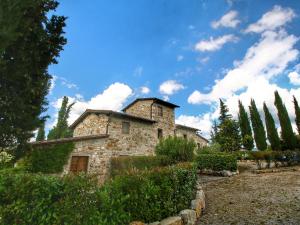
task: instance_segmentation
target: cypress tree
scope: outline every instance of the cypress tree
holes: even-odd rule
[[[281,127],[281,136],[283,143],[282,149],[290,149],[292,150],[295,149],[297,141],[296,140],[295,134],[294,134],[289,116],[286,108],[282,101],[282,100],[278,92],[279,91],[275,91],[275,105],[277,109],[277,112],[279,120]]]
[[[252,150],[254,146],[253,140],[251,127],[249,119],[246,110],[240,100],[239,103],[239,114],[238,116],[240,129],[241,131],[242,143],[244,147],[248,150]]]
[[[266,104],[264,103],[263,107],[265,115],[265,120],[267,133],[268,139],[270,143],[272,150],[280,150],[281,148],[280,144],[280,140],[275,124],[275,122]]]
[[[217,141],[217,137],[218,129],[216,119],[215,121],[214,119],[213,124],[210,136],[211,136],[211,141],[212,143],[216,143]]]
[[[254,100],[252,99],[251,98],[251,103],[249,107],[250,112],[250,116],[252,124],[254,135],[255,142],[258,150],[266,150],[267,148],[266,136],[262,120],[261,119],[258,111]]]
[[[41,141],[45,140],[45,125],[43,122],[42,125],[39,127],[36,139],[36,141]]]
[[[68,105],[68,97],[64,96],[63,99],[61,107],[58,114],[58,120],[56,125],[53,129],[49,131],[48,138],[49,140],[53,139],[57,139],[61,138],[70,137],[72,136],[72,133],[68,126],[68,124],[67,120],[68,120],[71,108],[75,103]]]
[[[294,102],[293,100],[294,104],[295,112],[296,119],[295,117],[295,121],[297,128],[299,136],[300,134],[300,108],[298,104],[297,99],[296,100],[295,96],[293,96]]]
[[[241,143],[238,123],[234,120],[233,121],[232,116],[229,112],[228,108],[222,100],[220,98],[220,114],[219,121],[220,121],[217,132],[216,137],[217,142],[221,145],[221,150],[224,151],[235,151],[240,149],[241,145]]]

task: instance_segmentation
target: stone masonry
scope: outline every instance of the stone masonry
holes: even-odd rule
[[[86,110],[70,127],[74,130],[73,135],[76,139],[75,148],[71,155],[67,164],[64,168],[64,174],[69,173],[72,161],[72,157],[77,156],[83,156],[88,157],[87,167],[86,172],[97,175],[100,182],[104,182],[109,175],[111,158],[118,156],[129,156],[154,155],[155,146],[159,141],[159,132],[164,137],[175,135],[194,139],[199,147],[207,144],[207,140],[199,135],[196,129],[189,127],[175,124],[175,116],[174,109],[179,106],[156,98],[144,98],[136,100],[123,109],[123,112],[116,112],[108,110]],[[90,140],[85,139],[91,135],[95,136],[99,135],[99,138],[94,138]],[[80,141],[81,136],[86,138]]]

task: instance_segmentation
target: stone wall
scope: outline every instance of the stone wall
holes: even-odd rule
[[[199,142],[200,147],[205,146],[207,145],[207,141],[198,135],[197,134],[195,130],[186,128],[177,127],[176,130],[176,136],[183,137],[184,137],[185,134],[188,139],[192,138],[197,144],[197,146]]]
[[[107,126],[109,119],[108,115],[102,114],[97,115],[93,113],[94,114],[87,115],[85,119],[76,126],[73,133],[73,137],[83,136],[94,135],[102,134],[106,134],[107,130]]]
[[[124,111],[128,114],[129,114],[145,118],[150,119],[151,119],[151,108],[153,101],[154,100],[145,100],[141,101],[138,101],[136,102]]]

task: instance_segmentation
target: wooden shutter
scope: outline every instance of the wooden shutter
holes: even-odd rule
[[[88,156],[72,156],[70,168],[71,173],[72,172],[87,172],[88,162]]]

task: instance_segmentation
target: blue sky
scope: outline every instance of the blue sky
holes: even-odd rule
[[[171,0],[135,0],[127,1],[117,0],[85,1],[81,0],[73,1],[63,0],[56,13],[67,17],[66,35],[68,42],[59,59],[59,64],[51,66],[48,71],[55,77],[52,83],[52,88],[48,96],[49,104],[48,114],[52,117],[47,124],[48,130],[55,121],[62,96],[66,95],[76,102],[71,113],[70,123],[76,119],[86,108],[118,110],[137,97],[160,97],[182,106],[176,112],[176,122],[200,128],[206,137],[209,133],[211,121],[218,116],[218,99],[223,98],[227,103],[232,113],[236,116],[237,108],[237,100],[241,99],[247,107],[252,96],[257,102],[258,108],[262,109],[262,102],[266,101],[275,115],[273,95],[274,90],[279,90],[293,119],[291,98],[293,94],[300,99],[300,64],[299,60],[300,14],[300,1],[294,0],[274,1],[248,0],[206,0]]]

